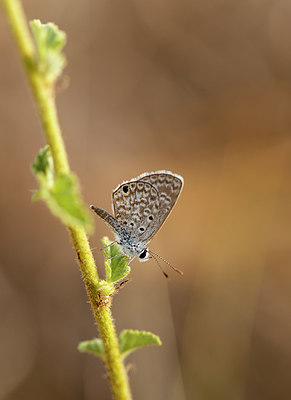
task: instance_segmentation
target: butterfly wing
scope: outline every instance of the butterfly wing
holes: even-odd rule
[[[165,220],[168,216],[173,208],[181,192],[184,183],[183,179],[180,175],[167,171],[159,171],[152,173],[146,173],[142,175],[138,178],[144,182],[147,182],[154,186],[158,192],[159,196],[159,225],[158,229],[161,227]]]
[[[115,189],[112,196],[113,209],[116,221],[130,233],[132,238],[136,238],[136,243],[146,244],[157,231],[157,225],[159,221],[159,217],[160,203],[158,191],[151,183],[138,180],[133,180],[128,182],[124,182]]]
[[[180,176],[167,171],[159,171],[152,173],[146,173],[128,182],[124,182],[115,189],[112,196],[113,202],[113,209],[115,217],[119,224],[131,232],[131,237],[136,237],[139,242],[147,244],[160,228],[174,206],[178,198],[183,186],[183,178]]]

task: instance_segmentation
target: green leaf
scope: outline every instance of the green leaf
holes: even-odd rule
[[[130,273],[130,268],[127,264],[127,257],[123,254],[120,246],[116,243],[111,242],[108,238],[109,237],[105,237],[101,240],[104,246],[103,253],[105,257],[106,281],[112,283],[122,279]]]
[[[134,330],[123,330],[120,335],[118,340],[119,344],[119,348],[121,355],[122,359],[125,359],[130,353],[139,348],[144,347],[150,345],[162,345],[161,341],[159,337],[149,332]],[[103,359],[105,358],[104,347],[101,339],[97,338],[87,341],[81,341],[77,349],[81,352],[86,352],[100,357]]]
[[[48,145],[41,149],[35,161],[32,165],[32,169],[34,173],[37,177],[40,183],[40,186],[44,186],[48,188],[52,188],[54,180],[54,174],[53,161],[49,146]],[[41,190],[37,190],[33,196],[33,201],[38,200],[41,196]]]
[[[47,173],[52,171],[53,169],[53,163],[51,154],[50,149],[48,145],[46,145],[43,149],[42,148],[36,158],[35,162],[32,164],[32,168],[35,173],[36,174],[40,173],[47,174]]]
[[[139,348],[144,347],[150,345],[161,345],[162,343],[159,337],[155,335],[150,332],[135,330],[123,330],[119,337],[119,346],[121,355],[123,359],[127,357],[131,352]]]
[[[33,200],[42,199],[46,202],[52,213],[59,218],[64,224],[75,228],[82,227],[89,231],[92,229],[92,222],[91,215],[85,208],[82,203],[79,191],[77,179],[72,173],[60,173],[55,177],[52,157],[48,145],[45,148],[41,149],[35,161],[32,165],[32,169],[36,176],[40,184],[40,188],[33,197]]]
[[[61,74],[66,64],[65,56],[62,54],[62,50],[66,42],[66,34],[62,31],[53,23],[42,24],[39,20],[31,20],[30,24],[36,47],[38,57],[37,62],[38,71],[42,74],[45,80],[49,83],[53,83]]]
[[[103,360],[105,357],[104,350],[102,340],[98,338],[96,338],[92,340],[84,341],[80,342],[78,346],[78,350],[81,352],[85,352],[90,353],[97,356],[101,357]]]
[[[56,178],[53,186],[45,199],[52,213],[60,218],[64,224],[76,228],[81,226],[90,231],[92,228],[91,216],[82,204],[76,177],[72,174],[64,173],[59,173]]]

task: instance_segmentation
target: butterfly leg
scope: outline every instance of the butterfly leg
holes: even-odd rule
[[[130,258],[128,262],[127,263],[128,266],[136,257],[135,255],[134,257]]]
[[[113,245],[113,244],[117,244],[120,245],[120,243],[116,240],[112,242],[108,245],[102,248],[101,250],[104,250],[109,247]]]
[[[127,257],[127,255],[123,253],[122,254],[118,254],[111,257],[106,260],[107,261],[114,259],[112,258],[121,257]]]

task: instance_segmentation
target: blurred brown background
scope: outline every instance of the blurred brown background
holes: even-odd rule
[[[131,280],[115,299],[113,310],[118,331],[127,328],[149,330],[161,336],[163,347],[138,350],[129,360],[132,365],[130,377],[134,398],[140,400],[184,400],[291,399],[291,393],[291,214],[290,207],[291,91],[291,2],[286,0],[237,2],[229,0],[183,1],[61,1],[43,2],[28,0],[23,2],[29,19],[40,18],[42,22],[53,21],[68,34],[68,42],[65,51],[69,63],[64,73],[70,80],[69,88],[58,95],[58,110],[72,168],[79,176],[85,201],[111,211],[111,191],[123,180],[132,178],[145,171],[167,169],[183,175],[185,182],[184,190],[170,218],[151,244],[151,248],[184,271],[184,278],[171,272],[171,281],[167,282],[153,262],[132,264]],[[44,143],[44,138],[29,88],[3,14],[0,18],[0,130],[1,203],[0,212],[1,240],[0,269],[0,398],[4,400],[49,399],[111,399],[103,365],[92,356],[79,354],[76,349],[78,342],[97,335],[84,287],[67,232],[42,202],[31,204],[32,191],[38,186],[28,166]],[[110,232],[96,217],[96,229],[90,239],[99,268],[103,273],[100,238]]]

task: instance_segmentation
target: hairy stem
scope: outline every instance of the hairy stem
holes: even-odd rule
[[[22,6],[20,0],[1,0],[13,33],[18,49],[23,61],[44,130],[47,143],[49,144],[54,162],[55,172],[57,173],[70,171],[67,154],[64,144],[58,119],[54,95],[54,87],[47,85],[37,70],[35,45],[29,30]],[[120,356],[117,338],[110,308],[111,300],[108,296],[103,296],[98,289],[99,276],[86,234],[83,228],[77,228],[68,227],[77,256],[92,308],[104,346],[106,361],[113,393],[116,400],[130,400],[131,397],[127,374]]]

